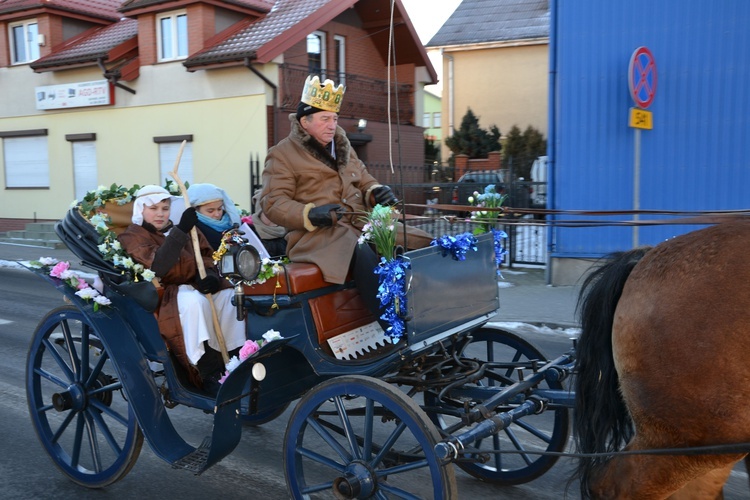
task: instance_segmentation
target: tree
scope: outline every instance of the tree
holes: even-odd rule
[[[466,114],[463,118],[459,130],[454,129],[451,137],[445,139],[445,144],[451,151],[454,156],[458,154],[465,154],[472,158],[487,158],[489,152],[496,151],[500,151],[502,147],[500,140],[501,133],[497,126],[493,125],[487,130],[480,128],[478,118],[469,107]]]
[[[519,127],[514,125],[510,130],[506,138],[505,145],[505,155],[504,162],[507,167],[512,169],[514,175],[528,180],[530,177],[530,171],[534,161],[538,157],[546,154],[546,141],[540,131],[529,125],[522,134]]]

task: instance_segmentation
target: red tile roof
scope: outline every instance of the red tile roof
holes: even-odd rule
[[[29,10],[45,9],[50,10],[55,10],[90,16],[114,21],[119,19],[123,16],[117,11],[123,0],[0,0],[0,14],[7,14]]]
[[[187,59],[183,64],[189,68],[204,65],[241,60],[248,58],[264,63],[271,60],[299,41],[299,38],[291,38],[290,34],[294,32],[293,28],[297,27],[306,33],[313,31],[355,4],[358,0],[277,0],[269,13],[264,17],[246,26],[240,26],[238,31],[230,35],[222,41],[195,54]]]
[[[219,2],[228,5],[235,5],[244,8],[256,9],[262,12],[266,12],[273,7],[274,0],[224,0]],[[127,12],[137,9],[149,7],[161,4],[167,4],[175,0],[128,0],[121,2],[120,12]]]
[[[74,38],[65,43],[62,48],[47,56],[40,58],[29,65],[36,71],[66,65],[94,63],[100,59],[106,62],[109,52],[123,43],[138,36],[138,24],[137,20],[125,18],[118,22],[104,27],[93,28]]]

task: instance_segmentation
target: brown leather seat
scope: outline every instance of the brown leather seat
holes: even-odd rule
[[[244,292],[247,295],[268,295],[279,294],[294,295],[331,285],[332,284],[324,281],[321,271],[316,265],[307,263],[290,263],[282,265],[281,271],[277,276],[266,281],[265,283],[252,285],[245,285]]]

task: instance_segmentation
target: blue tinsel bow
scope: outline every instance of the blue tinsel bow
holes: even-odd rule
[[[466,259],[466,253],[470,250],[477,251],[477,238],[472,234],[468,232],[454,236],[444,235],[432,241],[430,246],[438,246],[442,248],[443,256],[450,252],[455,260],[462,261]]]
[[[387,260],[381,256],[381,261],[374,271],[379,277],[379,284],[377,297],[380,301],[381,309],[385,309],[380,318],[390,324],[386,332],[395,343],[405,334],[405,324],[398,311],[407,311],[407,303],[406,270],[410,268],[410,262],[402,258]]]
[[[504,262],[504,259],[508,252],[503,246],[502,240],[508,237],[506,233],[502,230],[492,229],[494,248],[495,256],[495,260],[497,268],[497,275],[502,276],[500,269],[501,264]]]

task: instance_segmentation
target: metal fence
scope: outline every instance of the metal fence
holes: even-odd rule
[[[407,223],[420,228],[436,236],[460,234],[474,229],[477,225],[470,221],[466,214],[456,210],[436,210],[431,205],[452,205],[457,182],[435,182],[436,165],[418,166],[403,166],[392,169],[389,165],[373,164],[368,166],[369,172],[382,183],[390,186],[398,198],[405,203],[405,211],[410,217]],[[529,215],[499,226],[508,236],[506,247],[509,251],[507,263],[509,267],[516,265],[547,265],[547,228],[539,224]],[[250,157],[251,196],[261,188],[261,157],[257,154]],[[522,191],[532,191],[545,183],[515,180],[505,187],[513,192]],[[513,208],[530,208],[526,206]]]

